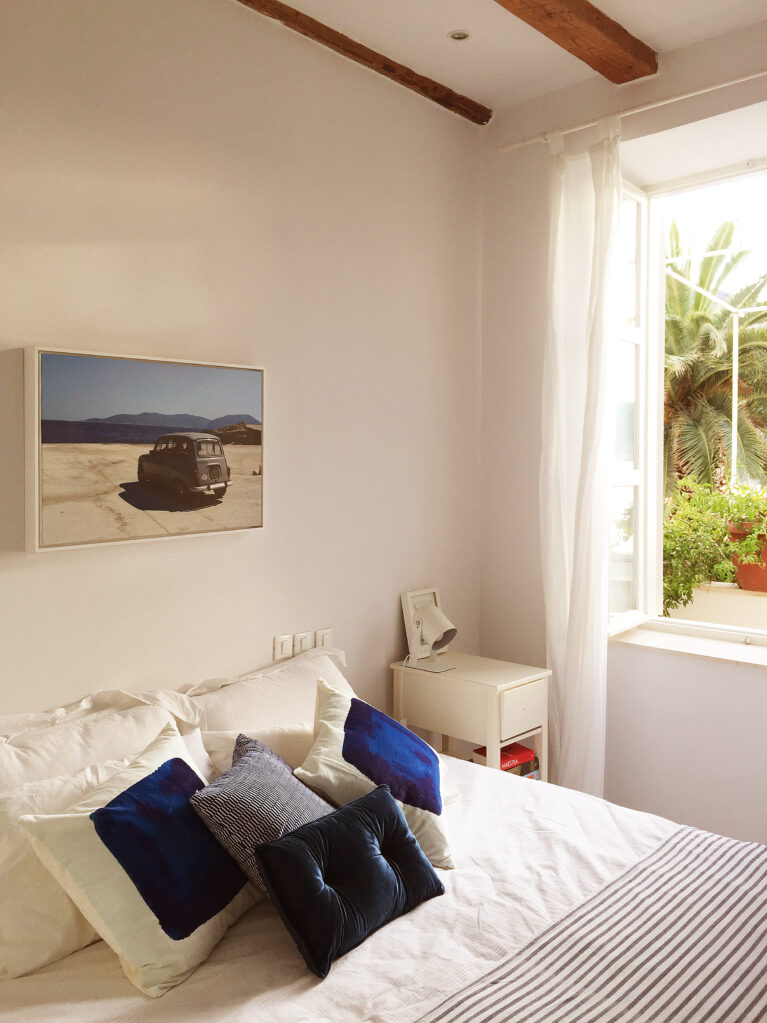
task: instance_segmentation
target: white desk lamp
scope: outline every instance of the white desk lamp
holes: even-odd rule
[[[409,666],[433,672],[442,672],[454,667],[448,660],[437,661],[437,653],[445,648],[457,636],[457,630],[441,609],[438,592],[435,587],[422,590],[402,592],[401,597],[409,650],[409,654],[406,662]]]

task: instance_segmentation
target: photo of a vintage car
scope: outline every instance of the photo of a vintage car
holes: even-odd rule
[[[30,433],[34,430],[35,444],[30,449],[28,480],[30,550],[166,538],[258,528],[263,525],[263,370],[251,367],[34,348],[27,350]]]
[[[152,450],[141,455],[138,460],[138,482],[145,487],[160,486],[168,488],[182,501],[189,500],[192,495],[211,496],[222,500],[231,484],[231,475],[221,443],[217,437],[203,433],[189,432],[168,434],[159,437]]]

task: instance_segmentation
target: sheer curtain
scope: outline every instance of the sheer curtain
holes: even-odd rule
[[[604,780],[607,631],[607,502],[604,471],[605,391],[609,337],[607,307],[612,244],[620,212],[621,186],[618,122],[600,124],[600,141],[583,156],[565,156],[561,136],[551,139],[551,214],[548,289],[549,318],[544,361],[543,441],[540,480],[541,533],[548,661],[552,672],[550,702],[550,736],[554,782],[601,796]]]

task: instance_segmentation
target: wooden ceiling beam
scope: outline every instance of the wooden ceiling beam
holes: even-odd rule
[[[256,12],[277,20],[290,29],[386,77],[476,124],[485,125],[492,116],[492,110],[468,98],[357,42],[314,19],[277,0],[237,0],[242,4]]]
[[[655,74],[657,70],[657,54],[648,46],[586,0],[496,0],[499,4],[588,65],[613,83],[622,84]]]

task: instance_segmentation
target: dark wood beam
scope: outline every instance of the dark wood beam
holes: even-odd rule
[[[259,13],[279,21],[285,26],[386,77],[476,124],[485,125],[492,116],[492,110],[416,72],[357,42],[314,19],[277,0],[237,0],[243,5]]]
[[[586,0],[497,0],[503,7],[578,58],[615,84],[623,84],[657,73],[657,54],[648,46]]]

